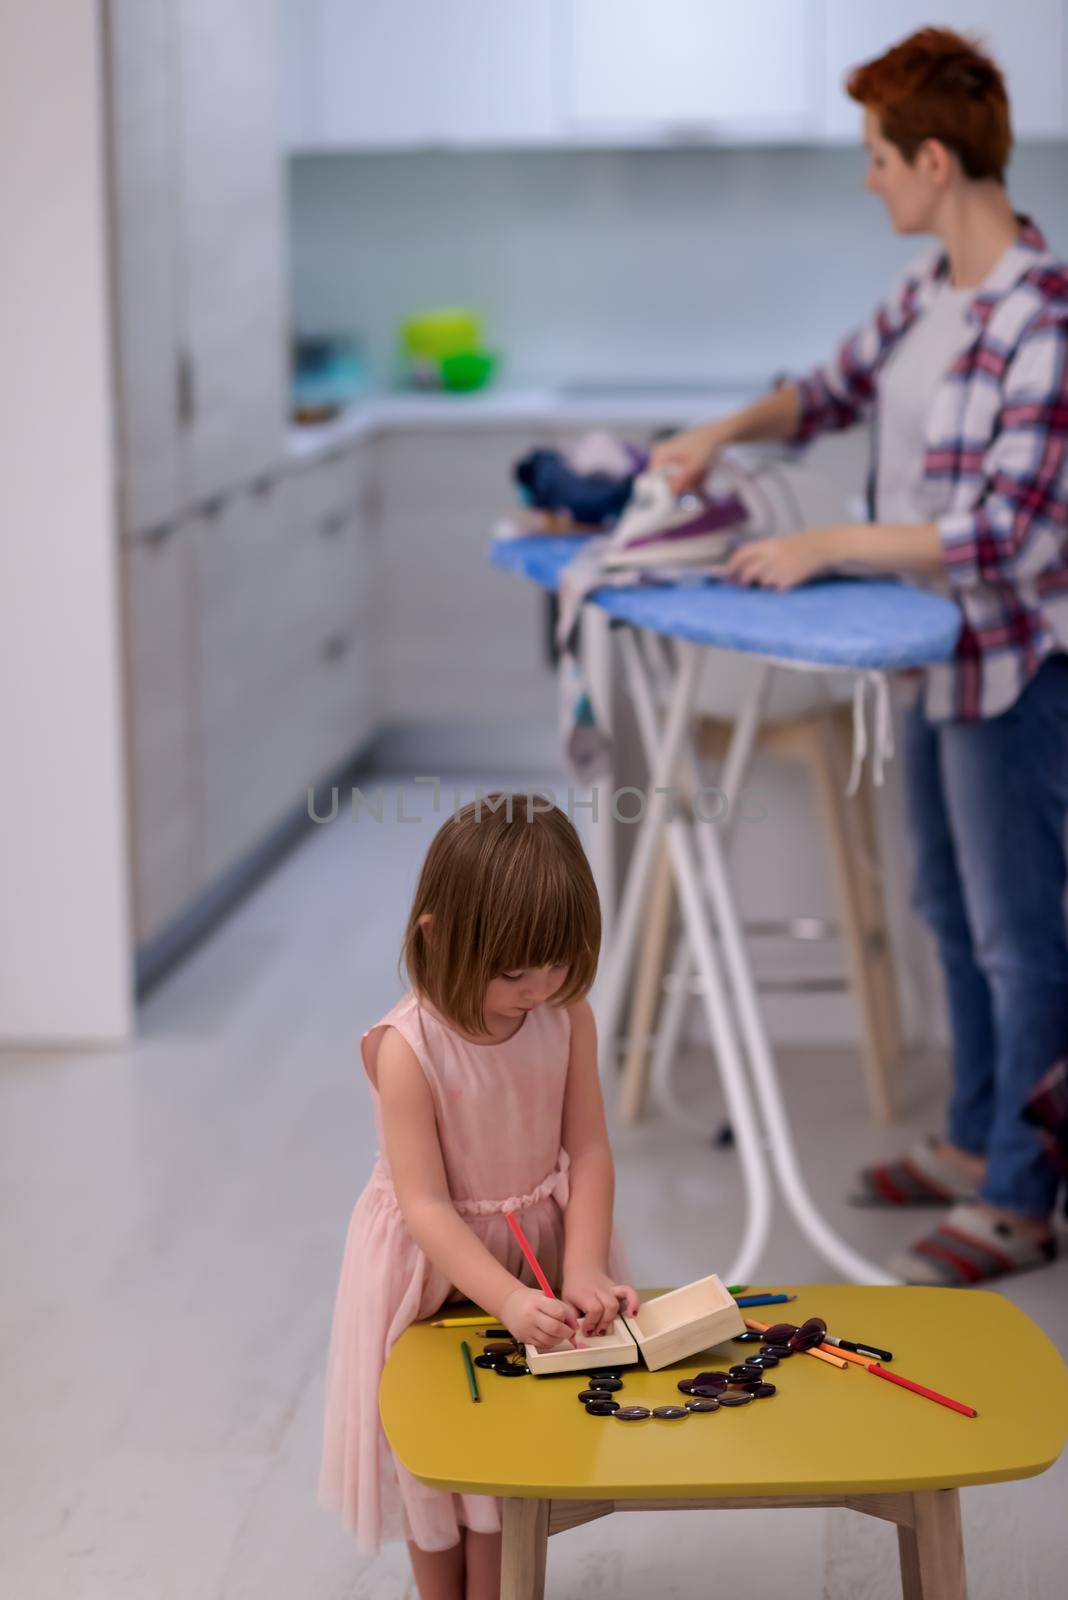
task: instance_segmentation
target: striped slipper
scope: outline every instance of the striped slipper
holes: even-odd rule
[[[934,1138],[929,1136],[898,1160],[864,1169],[857,1176],[857,1189],[850,1198],[853,1205],[886,1208],[924,1206],[945,1206],[977,1199],[977,1188],[950,1158],[941,1153]]]
[[[1042,1242],[1029,1238],[977,1205],[959,1204],[952,1208],[941,1225],[900,1254],[891,1265],[891,1270],[907,1283],[936,1286],[967,1287],[1011,1273],[1045,1265],[1057,1257],[1057,1245],[1054,1236]]]

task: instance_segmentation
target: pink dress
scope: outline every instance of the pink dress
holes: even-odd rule
[[[384,1154],[376,1066],[385,1027],[395,1027],[415,1052],[432,1091],[448,1185],[458,1212],[497,1259],[526,1284],[535,1282],[504,1217],[513,1210],[553,1287],[561,1281],[569,1157],[561,1145],[562,1114],[570,1044],[570,1016],[548,1003],[526,1014],[517,1033],[502,1044],[478,1045],[466,1040],[410,991],[361,1039],[361,1057],[370,1080],[379,1151],[370,1179],[356,1204],[348,1231],[334,1314],[326,1376],[323,1450],[318,1497],[326,1508],[338,1511],[364,1552],[376,1553],[382,1541],[411,1540],[424,1550],[442,1550],[458,1543],[462,1526],[490,1534],[501,1528],[497,1497],[446,1492],[421,1484],[394,1458],[379,1420],[378,1389],[384,1364],[394,1342],[412,1322],[434,1315],[448,1299],[464,1299],[415,1242],[403,1221]],[[615,1282],[628,1281],[626,1263],[613,1231],[609,1267]]]

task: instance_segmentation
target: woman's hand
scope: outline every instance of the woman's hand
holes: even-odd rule
[[[727,579],[743,585],[788,590],[810,579],[834,564],[835,554],[831,548],[830,529],[810,529],[793,534],[740,543],[731,554],[724,566],[724,574]]]
[[[501,1309],[500,1320],[513,1336],[522,1343],[531,1343],[540,1353],[549,1350],[569,1339],[578,1325],[578,1314],[575,1307],[562,1300],[555,1300],[546,1296],[538,1289],[521,1286],[508,1295]]]
[[[654,446],[650,456],[649,469],[666,473],[677,496],[700,487],[723,446],[728,442],[717,425],[713,423],[678,433]]]
[[[566,1273],[562,1292],[565,1300],[576,1307],[583,1317],[582,1332],[587,1338],[606,1332],[621,1310],[629,1314],[636,1314],[640,1303],[636,1291],[629,1285],[614,1283],[609,1275],[597,1269],[576,1268]]]

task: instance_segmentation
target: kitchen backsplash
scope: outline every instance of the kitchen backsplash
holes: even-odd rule
[[[779,369],[796,369],[820,358],[892,283],[903,264],[928,241],[893,236],[879,200],[863,191],[864,155],[860,149],[765,149],[314,155],[290,161],[292,264],[296,324],[304,332],[351,330],[361,334],[377,381],[393,378],[396,327],[402,317],[426,305],[478,306],[485,314],[487,342],[505,353],[502,381],[585,379],[762,382]],[[1055,248],[1068,251],[1068,144],[1021,147],[1008,175],[1014,204],[1040,222]]]

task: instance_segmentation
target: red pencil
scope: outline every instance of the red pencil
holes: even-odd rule
[[[507,1221],[544,1294],[555,1301],[556,1297],[514,1214],[510,1212],[505,1213]],[[569,1336],[568,1341],[574,1349],[585,1348],[577,1344],[573,1336]]]
[[[969,1417],[975,1417],[979,1414],[975,1409],[907,1379],[896,1373],[890,1371],[873,1361],[866,1366],[869,1372]]]

